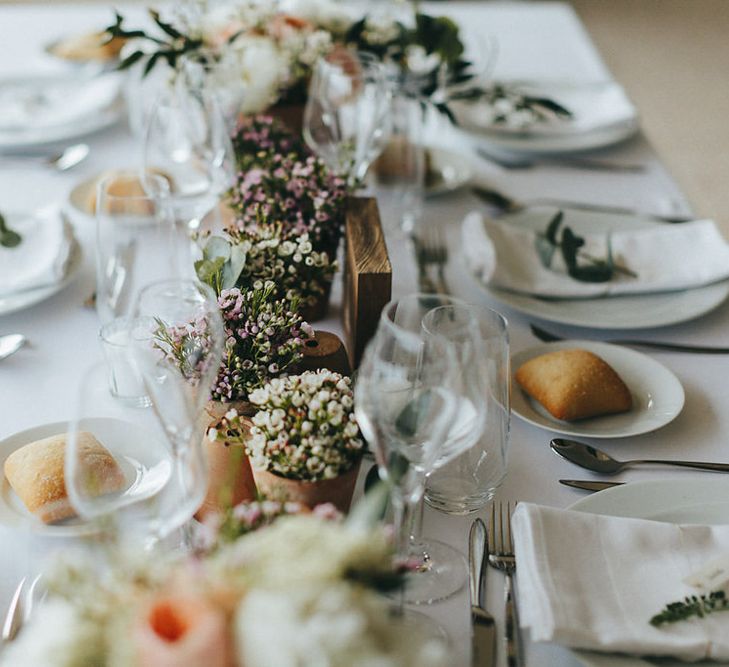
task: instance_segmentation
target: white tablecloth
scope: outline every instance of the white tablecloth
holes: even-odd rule
[[[81,305],[93,290],[93,219],[70,212],[85,254],[83,268],[75,283],[51,299],[22,312],[0,317],[0,333],[20,332],[28,336],[32,345],[0,363],[0,439],[22,429],[66,418],[79,372],[99,350],[97,340],[98,322],[96,314]],[[558,3],[446,3],[426,7],[429,11],[453,15],[472,32],[496,36],[500,44],[495,76],[573,78],[596,81],[609,75],[571,9]],[[545,166],[524,171],[507,171],[467,154],[477,168],[478,177],[521,197],[544,194],[638,207],[660,213],[688,213],[687,203],[644,140],[639,138],[608,152],[617,159],[643,162],[649,168],[645,174],[611,174]],[[725,435],[729,430],[729,403],[725,389],[725,357],[654,353],[682,382],[686,391],[686,406],[675,422],[650,435],[596,443],[617,456],[729,460]],[[111,21],[111,9],[100,5],[0,6],[0,76],[39,69],[61,71],[63,67],[42,52],[42,45],[61,35],[95,29]],[[140,151],[123,124],[87,139],[93,148],[88,160],[72,171],[61,175],[38,167],[21,168],[5,165],[0,154],[0,210],[27,209],[65,200],[74,184],[107,168],[139,165]],[[565,508],[582,494],[558,485],[558,478],[589,476],[549,452],[550,434],[513,417],[509,473],[498,495],[503,500],[527,500]],[[452,228],[448,278],[455,295],[491,305],[457,259],[459,238],[456,228],[466,212],[480,204],[466,190],[427,203],[425,216]],[[639,335],[686,343],[727,344],[729,306],[725,305],[697,321],[653,331],[642,331]],[[453,666],[467,665],[470,651],[467,588],[451,598],[423,609],[444,625],[453,640]],[[0,529],[0,611],[4,609],[27,561],[27,549],[7,531]],[[397,232],[388,234],[394,274],[393,291],[396,296],[416,289],[416,272],[410,249]],[[424,532],[465,550],[471,518],[452,517],[427,510]],[[525,642],[529,667],[577,665],[565,649]],[[526,317],[502,308],[509,319],[513,352],[535,345]],[[499,615],[502,607],[502,577],[489,573],[488,607]],[[702,473],[635,470],[619,478],[633,480],[661,475],[684,479]],[[591,333],[553,325],[555,331],[575,337],[588,337]],[[440,142],[466,150],[460,137],[441,135]],[[386,228],[395,230],[395,223],[388,218],[388,202],[381,202]],[[316,326],[340,332],[339,322],[333,318]],[[335,288],[333,313],[341,291]]]

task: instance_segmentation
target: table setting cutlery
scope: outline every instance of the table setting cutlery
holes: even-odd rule
[[[441,228],[436,225],[428,225],[412,237],[419,273],[420,286],[423,291],[445,295],[450,293],[445,277],[445,267],[448,261],[448,249]],[[430,275],[430,267],[435,267],[435,280]]]
[[[592,480],[560,479],[559,483],[569,487],[587,491],[596,492],[611,488],[625,484],[624,482],[596,481]]]
[[[548,197],[537,197],[521,200],[506,194],[490,186],[480,185],[472,185],[471,192],[500,214],[515,213],[532,207],[547,206],[585,211],[637,216],[645,219],[668,223],[684,223],[693,219],[685,216],[675,216],[651,213],[631,208]]]
[[[660,350],[679,352],[703,354],[729,354],[729,347],[711,346],[700,346],[666,342],[660,341],[652,341],[636,339],[609,339],[608,343],[621,345],[645,347]],[[530,324],[530,329],[536,338],[544,342],[554,342],[567,340],[534,324]]]
[[[0,361],[12,355],[27,343],[27,338],[21,334],[8,334],[0,336]]]
[[[486,596],[484,561],[488,555],[488,551],[485,525],[481,519],[477,519],[472,523],[469,535],[469,583],[471,606],[472,643],[472,667],[491,667],[495,664],[496,648],[496,630],[494,616],[484,609],[485,594]]]
[[[596,158],[568,155],[561,155],[539,156],[490,150],[480,145],[476,150],[479,156],[498,165],[507,170],[524,170],[533,168],[543,164],[593,171],[628,173],[642,173],[646,171],[645,165],[640,164],[624,163]]]
[[[574,464],[593,472],[609,475],[617,474],[628,468],[643,465],[651,465],[672,466],[696,469],[717,472],[729,472],[729,464],[723,463],[650,459],[621,461],[615,459],[603,451],[589,445],[573,440],[556,438],[551,441],[550,446],[553,452]]]
[[[78,143],[69,146],[57,152],[51,153],[23,152],[10,152],[0,153],[0,166],[32,165],[36,164],[43,165],[60,172],[68,171],[84,161],[90,153],[90,148],[88,144],[84,143]]]
[[[1,638],[3,643],[11,641],[15,638],[22,625],[24,613],[22,603],[22,596],[27,578],[23,577],[20,581],[15,590],[12,597],[3,622]]]
[[[488,555],[487,560],[490,566],[506,574],[504,592],[505,608],[504,647],[508,667],[520,667],[523,663],[521,653],[521,642],[517,604],[515,597],[514,580],[516,569],[516,561],[512,536],[511,521],[512,508],[510,503],[494,502],[492,506],[488,531]]]

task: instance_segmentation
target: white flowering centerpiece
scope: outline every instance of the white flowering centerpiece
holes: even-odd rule
[[[239,416],[229,412],[219,424],[227,439],[240,437],[244,440],[258,490],[271,498],[297,501],[309,506],[329,502],[342,511],[349,508],[364,445],[354,415],[352,386],[349,378],[325,369],[274,379],[250,394],[250,401],[258,410],[253,417],[251,430],[245,434]]]
[[[391,603],[378,592],[395,588],[402,583],[402,573],[394,564],[391,544],[382,528],[329,519],[311,513],[282,516],[204,555],[108,553],[108,567],[98,568],[98,553],[55,555],[43,573],[48,595],[34,606],[34,612],[15,640],[4,645],[0,657],[0,667],[79,667],[269,667],[287,665],[327,665],[331,667],[441,667],[448,664],[444,645],[421,629],[391,613]]]
[[[249,289],[219,289],[218,303],[224,324],[225,342],[223,357],[206,410],[209,421],[204,431],[210,470],[208,492],[197,517],[230,507],[244,500],[256,498],[256,488],[242,442],[252,425],[250,419],[255,410],[250,401],[250,394],[269,380],[290,373],[303,358],[303,347],[306,341],[313,337],[313,331],[297,312],[295,302],[276,298],[274,285],[270,280]],[[182,363],[190,338],[200,335],[192,322],[188,328],[162,329],[157,334],[161,349],[174,361]],[[208,437],[207,433],[217,425],[232,409],[240,423],[234,441],[221,437]]]

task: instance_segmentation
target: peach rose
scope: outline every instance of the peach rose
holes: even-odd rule
[[[137,664],[141,667],[230,667],[234,666],[226,615],[205,598],[188,595],[164,595],[151,599],[145,607],[132,632],[136,650]]]

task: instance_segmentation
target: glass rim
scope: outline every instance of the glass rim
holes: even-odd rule
[[[103,198],[107,200],[146,201],[155,201],[169,198],[171,193],[171,189],[169,181],[166,177],[158,173],[143,169],[124,169],[122,170],[116,170],[112,173],[107,174],[98,181],[96,186],[97,204],[97,209],[99,208],[98,204]],[[158,193],[132,194],[121,195],[111,194],[105,189],[108,185],[121,177],[128,177],[130,181],[137,180],[143,189],[145,188],[145,183],[154,182],[159,188]]]

